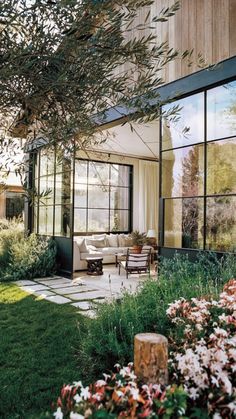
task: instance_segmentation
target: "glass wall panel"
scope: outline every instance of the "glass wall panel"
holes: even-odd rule
[[[70,205],[56,205],[55,208],[55,220],[54,233],[57,237],[58,236],[70,237],[71,229],[71,209]]]
[[[88,231],[92,232],[101,231],[109,231],[109,211],[107,210],[92,209],[88,209]]]
[[[110,184],[112,185],[119,186],[123,186],[127,187],[129,186],[130,178],[129,180],[130,168],[127,166],[111,164],[111,169]]]
[[[77,160],[75,164],[76,169],[75,174],[74,199],[74,205],[76,210],[75,217],[75,227],[74,231],[86,233],[91,232],[102,231],[106,232],[113,231],[130,231],[130,213],[131,209],[130,194],[130,178],[131,170],[130,166],[110,163],[87,161],[81,161]],[[77,218],[83,219],[83,223],[78,225]],[[125,188],[123,185],[127,185]]]
[[[235,166],[236,158],[236,138],[232,139],[221,140],[213,142],[207,144],[207,194],[217,194],[236,193],[236,164]]]
[[[71,172],[66,172],[62,173],[57,173],[56,176],[56,184],[55,199],[55,203],[58,204],[70,204],[71,202]]]
[[[206,245],[207,249],[218,251],[236,251],[236,196],[223,196],[219,197],[211,197],[207,198],[207,202],[206,215],[207,219],[206,226]]]
[[[203,145],[188,147],[175,150],[162,152],[162,197],[169,197],[194,196],[203,194],[204,174],[204,149]]]
[[[87,206],[87,185],[79,184],[75,184],[74,197],[74,206],[77,207],[82,207],[86,208]]]
[[[224,85],[211,89],[207,91],[207,140],[212,140],[217,139],[224,138],[236,135],[236,81],[233,81]]]
[[[88,185],[88,207],[91,208],[108,208],[109,206],[109,188],[110,187],[101,185],[97,186],[93,185]]]
[[[110,204],[111,208],[113,208],[120,209],[120,208],[124,209],[128,209],[129,207],[129,189],[127,188],[115,187],[117,188],[113,187],[110,190]]]
[[[128,231],[129,229],[129,211],[123,210],[115,210],[110,212],[110,231]]]
[[[44,204],[49,205],[53,204],[54,196],[54,175],[47,175],[49,176],[40,177],[39,180],[39,186],[40,200],[40,204]],[[45,196],[41,197],[41,195],[42,194]]]
[[[39,206],[39,222],[38,233],[44,235],[52,235],[53,233],[53,206]]]
[[[199,249],[203,248],[203,236],[204,232],[203,230],[204,226],[203,217],[203,199],[199,198],[185,198],[183,199],[166,199],[164,207],[164,246],[176,248],[188,248]]]
[[[87,218],[87,210],[85,209],[81,209],[75,208],[74,211],[74,232],[83,232],[83,233],[87,231],[87,226],[86,222]]]
[[[162,124],[162,150],[165,150],[197,143],[204,141],[204,93],[200,93],[171,103],[163,106],[163,111],[168,114],[174,107],[178,107],[179,112],[167,121],[163,117]]]
[[[100,184],[109,185],[109,164],[97,162],[90,161],[92,162],[89,162],[89,172],[88,183],[91,184]]]
[[[82,184],[87,184],[88,178],[88,164],[87,160],[86,162],[78,160],[76,160],[75,163],[75,183]]]
[[[43,176],[53,174],[54,172],[55,155],[54,151],[49,150],[45,149],[47,150],[41,150],[40,155],[40,176]]]

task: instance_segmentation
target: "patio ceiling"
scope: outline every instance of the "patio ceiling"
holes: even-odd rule
[[[115,154],[154,160],[158,160],[159,156],[159,121],[155,121],[151,123],[145,124],[132,123],[132,130],[129,122],[124,125],[117,125],[107,129],[104,131],[110,135],[109,136],[105,143],[97,145],[96,148],[99,151]]]

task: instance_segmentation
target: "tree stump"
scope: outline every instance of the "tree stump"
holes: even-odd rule
[[[142,333],[136,335],[134,339],[134,368],[135,374],[139,380],[146,384],[155,383],[164,385],[168,385],[168,342],[167,338],[159,334],[151,333]]]

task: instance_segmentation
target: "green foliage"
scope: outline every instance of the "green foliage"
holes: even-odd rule
[[[172,325],[166,315],[167,305],[182,297],[187,299],[208,295],[217,296],[225,282],[236,275],[236,259],[230,256],[218,261],[213,255],[200,255],[198,260],[194,264],[186,257],[176,256],[172,259],[163,259],[160,264],[160,271],[158,280],[154,279],[147,279],[136,293],[132,295],[127,291],[120,302],[114,302],[110,304],[103,304],[98,310],[98,315],[96,319],[88,320],[86,327],[80,329],[79,358],[83,378],[92,380],[102,372],[110,370],[117,361],[124,364],[133,359],[133,340],[135,334],[143,332],[155,332],[163,334],[171,340],[182,337],[182,329]]]
[[[24,235],[23,224],[15,219],[11,221],[9,221],[5,219],[1,219],[0,222],[0,278],[2,273],[6,268],[10,261],[10,251],[12,243],[17,242],[22,239]]]
[[[1,419],[44,419],[53,416],[39,413],[51,410],[51,401],[56,399],[64,382],[71,382],[77,378],[80,373],[76,359],[76,346],[78,339],[78,332],[77,323],[83,321],[83,317],[78,315],[75,309],[69,305],[58,305],[45,300],[41,300],[19,289],[16,285],[5,283],[0,285],[0,328],[1,332],[0,345],[0,361],[2,390],[1,391],[0,415]]]
[[[146,235],[145,233],[141,233],[137,230],[134,230],[131,234],[132,242],[133,240],[133,245],[140,246],[141,246],[145,243],[146,239]]]
[[[40,238],[33,234],[27,237],[24,236],[23,225],[15,220],[11,221],[2,221],[0,224],[0,276],[1,280],[9,280],[30,279],[39,276],[43,277],[49,275],[54,272],[55,268],[56,248],[55,242],[51,239]]]

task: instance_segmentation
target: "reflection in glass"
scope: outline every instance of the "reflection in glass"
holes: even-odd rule
[[[175,150],[167,151],[162,153],[162,193],[163,197],[183,197],[201,195],[203,194],[204,170],[204,150],[203,145],[199,145]]]
[[[80,160],[76,160],[75,163],[75,183],[83,184],[87,184],[87,180],[88,162],[84,162]]]
[[[54,173],[54,168],[55,156],[54,151],[52,151],[45,149],[47,150],[41,150],[40,155],[40,176],[42,176],[49,175]]]
[[[56,184],[55,199],[55,203],[58,204],[70,204],[71,202],[71,181],[72,183],[71,176],[71,172],[63,172],[65,173],[60,173],[56,174]]]
[[[53,233],[53,206],[39,206],[39,222],[38,233],[44,235],[52,235]]]
[[[56,205],[55,208],[55,222],[54,233],[57,237],[58,236],[70,237],[71,229],[71,212],[70,205],[64,205],[60,206]]]
[[[56,173],[64,172],[69,171],[71,171],[71,159],[70,157],[60,156],[62,155],[57,155],[56,160]]]
[[[88,207],[91,208],[108,208],[109,206],[109,187],[100,185],[98,186],[93,185],[89,185],[88,188]]]
[[[110,230],[114,232],[115,231],[128,231],[129,227],[129,211],[123,210],[115,210],[110,212]]]
[[[95,231],[109,231],[109,212],[108,210],[90,209],[88,211],[88,231],[92,232]]]
[[[90,161],[89,164],[89,172],[88,183],[91,184],[96,184],[109,185],[109,164]]]
[[[81,209],[75,208],[74,211],[74,232],[85,232],[87,231],[86,220],[86,209]]]
[[[128,166],[112,164],[111,166],[110,183],[111,185],[120,186],[129,186],[129,177],[130,169]]]
[[[207,219],[206,228],[206,242],[207,248],[211,250],[222,251],[236,251],[236,196],[222,196],[220,197],[211,197],[207,198],[207,208],[206,215]]]
[[[212,142],[207,145],[207,194],[217,194],[236,193],[236,167],[235,163],[236,159],[236,139],[227,139],[219,141]]]
[[[203,248],[203,198],[185,198],[183,199],[165,199],[165,205],[164,224],[165,228],[164,245],[168,247],[181,248],[191,248],[196,249]]]
[[[117,188],[113,187],[110,190],[110,204],[111,208],[122,209],[128,209],[129,207],[129,190],[128,188],[124,188],[118,187]]]
[[[79,184],[75,184],[74,195],[74,205],[78,207],[82,207],[86,208],[87,206],[87,185]]]
[[[41,195],[43,193],[45,196],[41,198],[40,199],[40,204],[44,204],[49,205],[53,204],[54,194],[54,175],[48,175],[50,176],[45,176],[40,178],[39,181],[39,191]]]
[[[220,138],[224,138],[236,135],[236,80],[227,84],[211,89],[207,91],[207,139],[212,140]]]
[[[163,118],[162,121],[162,150],[165,150],[188,145],[198,143],[204,141],[204,93],[200,93],[163,106],[163,112],[170,112],[173,107],[176,106],[180,109],[177,114],[168,121]],[[187,130],[187,132],[183,131]]]

